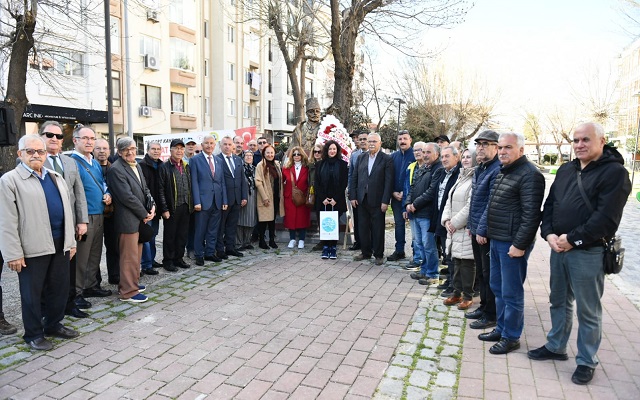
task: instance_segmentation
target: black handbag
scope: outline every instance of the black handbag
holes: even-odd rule
[[[604,248],[603,259],[603,269],[605,274],[618,274],[621,270],[623,266],[624,256],[625,249],[621,247],[622,245],[621,237],[619,235],[615,235],[609,239],[603,237],[602,240]],[[578,170],[577,177],[577,181],[579,190],[587,206],[592,213],[595,211],[584,190],[581,179],[581,172]]]

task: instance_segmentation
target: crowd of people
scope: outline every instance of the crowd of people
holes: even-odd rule
[[[372,260],[377,265],[384,265],[385,217],[389,206],[393,211],[395,246],[387,261],[407,259],[405,225],[410,224],[412,254],[404,268],[420,285],[432,285],[442,290],[443,304],[465,310],[472,329],[493,329],[478,336],[480,340],[494,342],[488,352],[501,355],[519,348],[524,324],[524,287],[528,260],[539,228],[551,248],[551,328],[546,345],[527,353],[534,360],[567,360],[566,349],[576,301],[579,325],[577,367],[572,380],[583,385],[593,377],[602,328],[601,298],[603,290],[602,240],[615,234],[631,186],[620,155],[605,143],[604,131],[598,123],[583,123],[574,130],[573,145],[577,159],[561,166],[543,207],[545,180],[539,169],[524,156],[524,136],[514,133],[481,132],[475,139],[475,152],[442,135],[433,142],[413,142],[409,131],[399,131],[396,152],[385,153],[378,133],[354,133],[355,146],[348,163],[341,156],[343,148],[335,139],[310,146],[310,155],[302,145],[294,145],[282,156],[263,136],[244,145],[243,138],[206,136],[201,143],[173,139],[168,160],[162,162],[160,143],[149,142],[143,160],[136,161],[137,147],[131,137],[118,139],[116,157],[110,157],[109,144],[90,128],[78,124],[73,131],[74,152],[69,156],[62,154],[62,126],[53,120],[42,123],[38,135],[26,135],[19,140],[18,166],[0,179],[0,251],[10,270],[18,272],[25,340],[34,351],[53,348],[46,336],[73,338],[79,333],[62,325],[65,314],[77,318],[89,317],[90,298],[111,296],[113,291],[103,288],[99,262],[105,245],[108,283],[117,285],[120,300],[139,304],[148,300],[140,275],[157,275],[159,267],[169,272],[191,267],[185,257],[193,257],[197,266],[245,255],[241,251],[278,248],[275,220],[280,216],[289,235],[288,249],[303,249],[313,216],[328,210],[353,214],[355,261]],[[337,240],[322,240],[314,247],[324,259],[338,259]],[[18,330],[3,318],[0,302],[0,334],[12,334]],[[156,239],[163,220],[162,261],[156,262]],[[470,312],[475,295],[480,297],[479,307]]]

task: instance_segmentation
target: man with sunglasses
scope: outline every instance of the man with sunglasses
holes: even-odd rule
[[[32,350],[50,350],[54,346],[44,336],[50,336],[68,339],[79,336],[77,332],[62,325],[66,300],[69,289],[69,259],[74,256],[76,248],[72,205],[67,186],[60,174],[43,166],[47,153],[44,141],[39,135],[25,135],[18,144],[20,163],[15,169],[3,175],[0,182],[0,249],[10,269],[18,273],[23,324],[25,329],[23,338]]]
[[[44,162],[44,167],[54,170],[63,176],[69,190],[71,198],[71,203],[74,207],[75,234],[79,236],[86,234],[89,220],[84,188],[79,173],[76,163],[68,156],[62,154],[62,147],[64,136],[62,132],[62,126],[56,121],[46,121],[41,126],[39,131],[40,137],[44,140],[47,152],[46,158]],[[75,303],[76,258],[75,257],[70,260],[70,276],[71,288],[69,297],[65,311],[65,314],[73,316],[77,318],[85,318],[89,315],[79,309]]]

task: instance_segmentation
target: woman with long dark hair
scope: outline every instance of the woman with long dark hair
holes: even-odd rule
[[[331,211],[338,211],[340,216],[346,211],[347,207],[346,205],[345,192],[348,182],[348,168],[347,163],[341,157],[341,147],[336,141],[330,140],[325,143],[323,148],[322,159],[316,166],[314,185],[316,200],[315,208],[317,212],[326,210]],[[337,259],[336,240],[329,241],[321,241],[322,246],[322,259]]]
[[[259,241],[259,247],[263,249],[274,248],[278,248],[275,239],[275,219],[276,215],[285,216],[283,193],[283,185],[282,172],[279,161],[275,160],[275,148],[268,143],[262,150],[262,159],[256,167],[255,181],[257,190],[257,202]],[[269,244],[267,245],[265,238],[265,233],[268,227],[269,233]]]
[[[290,241],[287,248],[294,248],[296,244],[296,234],[298,237],[298,248],[303,249],[307,229],[310,223],[310,209],[306,206],[306,202],[299,205],[294,204],[294,200],[293,195],[294,187],[301,191],[305,200],[309,184],[309,172],[307,156],[301,146],[294,146],[289,152],[286,162],[282,171],[284,194],[284,206],[285,210],[284,225],[289,231]]]

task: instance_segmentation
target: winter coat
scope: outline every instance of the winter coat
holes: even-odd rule
[[[273,179],[266,170],[265,159],[256,165],[255,179],[257,194],[257,200],[258,222],[271,221],[275,220],[275,214],[273,196],[274,198],[273,183]],[[283,191],[283,185],[282,172],[279,161],[274,161],[279,175],[279,206],[278,215],[283,216],[285,215]],[[263,201],[265,199],[269,199],[270,203],[268,206],[264,206]]]
[[[425,218],[432,219],[435,209],[435,204],[437,201],[437,184],[444,170],[439,160],[428,166],[419,168],[414,174],[413,181],[410,192],[405,201],[406,204],[413,204],[416,209],[414,216],[417,218]],[[435,224],[430,225],[435,227]]]
[[[520,250],[525,250],[533,244],[542,216],[541,207],[545,192],[545,180],[541,172],[526,157],[522,156],[509,165],[501,167],[500,172],[496,178],[490,195],[487,216],[487,223],[488,237],[493,240],[497,240],[505,242],[511,242],[513,246]]]
[[[490,192],[496,177],[500,171],[500,163],[496,154],[493,159],[478,166],[475,171],[472,181],[472,195],[470,204],[468,225],[472,235],[479,235],[483,237],[487,237],[487,208]]]
[[[160,193],[160,186],[159,169],[163,162],[159,159],[156,161],[154,161],[147,152],[142,160],[138,161],[140,166],[147,186],[151,194],[154,199],[159,199]],[[162,213],[156,213],[153,219],[160,219]]]
[[[443,227],[446,227],[446,222],[451,220],[451,223],[456,230],[453,234],[448,233],[446,245],[448,254],[451,254],[453,258],[464,259],[473,259],[472,241],[468,227],[468,221],[470,201],[472,192],[472,179],[475,172],[475,168],[461,169],[457,180],[451,189],[445,205],[442,212],[441,222]]]
[[[345,191],[348,183],[347,179],[348,175],[348,167],[346,162],[339,158],[335,162],[334,167],[336,168],[332,175],[329,166],[329,162],[325,160],[318,162],[315,175],[315,197],[316,203],[314,207],[316,211],[325,211],[325,206],[321,203],[327,198],[332,198],[336,201],[336,205],[333,210],[343,214],[347,209]],[[332,211],[331,206],[327,206],[327,210]]]
[[[293,186],[292,173],[295,178],[295,167],[282,168],[282,175],[284,182],[283,186],[284,192],[284,207],[285,211],[284,224],[284,228],[292,230],[308,228],[310,225],[310,208],[304,204],[299,206],[294,205],[293,200]],[[306,194],[309,187],[309,168],[303,165],[300,170],[299,175],[296,179],[296,187]]]
[[[558,170],[556,176],[544,205],[541,232],[543,238],[552,233],[558,235],[567,234],[567,241],[576,248],[585,248],[602,245],[601,237],[609,238],[614,235],[619,225],[627,199],[631,190],[628,172],[623,166],[624,161],[621,155],[613,147],[605,146],[602,156],[598,160],[590,162],[582,171],[580,161],[576,159],[569,163],[563,164]],[[578,188],[577,177],[580,172],[584,190],[595,212],[590,211]]]

